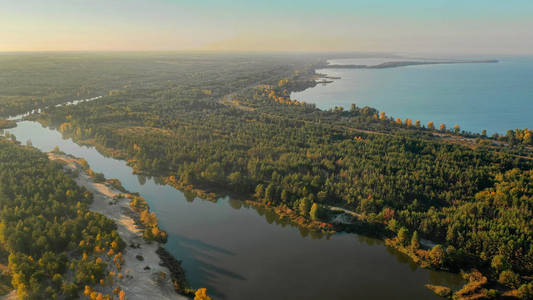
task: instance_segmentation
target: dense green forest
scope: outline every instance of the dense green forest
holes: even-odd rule
[[[92,200],[92,194],[76,185],[72,178],[64,173],[61,164],[49,161],[46,155],[34,148],[18,145],[2,137],[0,141],[0,251],[5,254],[1,256],[2,264],[8,264],[12,283],[20,299],[53,299],[60,297],[69,299],[77,298],[79,292],[85,285],[92,286],[112,280],[109,276],[107,266],[114,256],[119,254],[125,245],[115,230],[116,225],[102,215],[88,211],[88,205]]]
[[[162,91],[174,88],[190,95],[209,93],[208,89],[216,86],[219,92],[229,92],[254,84],[267,77],[276,78],[284,75],[297,65],[317,61],[318,58],[300,58],[295,55],[264,55],[250,56],[235,54],[163,53],[93,53],[74,52],[70,53],[11,54],[7,53],[0,54],[0,117],[24,113],[36,108],[42,108],[72,100],[83,99],[119,93],[123,90],[134,89],[138,92],[158,90]],[[221,80],[227,76],[229,80]]]
[[[454,270],[475,267],[507,289],[521,290],[520,298],[532,297],[531,276],[533,272],[533,188],[531,132],[527,130],[510,131],[505,137],[488,138],[484,135],[461,132],[459,128],[437,129],[434,124],[421,124],[415,120],[397,120],[369,107],[338,108],[322,111],[300,99],[290,99],[290,92],[314,86],[314,68],[322,62],[313,56],[208,56],[191,58],[170,56],[142,58],[116,69],[112,63],[103,78],[108,78],[96,95],[105,95],[100,99],[74,106],[52,108],[35,118],[82,142],[95,144],[105,151],[129,160],[139,172],[161,177],[178,187],[193,187],[222,194],[227,193],[276,207],[288,208],[306,218],[327,221],[327,206],[338,206],[355,212],[363,222],[404,244],[420,237],[439,244],[428,257],[434,267]],[[143,75],[141,66],[155,66]],[[135,74],[123,82],[123,72]],[[5,106],[15,109],[6,97]],[[66,84],[64,96],[72,92]]]

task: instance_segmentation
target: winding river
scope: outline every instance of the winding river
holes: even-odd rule
[[[171,187],[160,183],[157,179],[134,175],[131,168],[123,161],[103,156],[92,147],[81,146],[68,139],[63,139],[60,132],[46,128],[34,121],[19,121],[16,128],[6,130],[23,143],[30,140],[33,146],[43,151],[51,151],[56,145],[66,153],[85,158],[95,171],[104,173],[106,177],[119,179],[125,188],[143,195],[159,218],[161,227],[169,233],[169,240],[165,246],[174,256],[182,261],[189,281],[193,287],[206,287],[213,299],[440,299],[423,286],[428,283],[457,287],[461,282],[459,275],[422,269],[413,264],[403,255],[385,246],[382,241],[354,234],[338,234],[328,237],[306,231],[282,222],[274,215],[263,210],[250,207],[239,201],[226,198],[213,202],[193,197]]]

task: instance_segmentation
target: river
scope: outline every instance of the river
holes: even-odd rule
[[[119,179],[125,188],[143,195],[159,218],[161,227],[169,233],[169,240],[165,246],[177,259],[182,260],[189,281],[193,287],[206,287],[213,299],[441,299],[423,286],[427,283],[441,284],[457,287],[461,282],[460,275],[422,269],[413,264],[403,255],[385,246],[382,241],[355,234],[338,234],[328,237],[310,233],[297,227],[282,222],[274,215],[259,209],[248,207],[239,201],[226,198],[213,202],[193,197],[151,178],[134,175],[131,168],[123,161],[103,156],[92,147],[81,146],[68,139],[63,139],[58,131],[45,128],[34,121],[19,121],[17,127],[6,131],[14,135],[24,144],[29,139],[33,146],[43,151],[50,151],[56,146],[66,153],[85,158],[95,171],[104,173],[105,177]]]

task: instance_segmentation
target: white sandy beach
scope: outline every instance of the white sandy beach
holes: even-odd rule
[[[53,153],[49,153],[50,160],[62,161],[66,163],[65,167],[73,170],[78,169],[80,174],[75,180],[77,184],[84,187],[94,195],[94,201],[90,206],[90,210],[100,213],[112,220],[117,224],[117,231],[126,244],[126,248],[123,252],[125,263],[123,267],[124,272],[129,275],[116,282],[126,293],[126,297],[131,300],[140,299],[144,300],[149,299],[188,299],[178,294],[174,291],[170,277],[170,272],[166,267],[160,266],[161,260],[156,252],[158,248],[158,243],[154,242],[149,243],[142,238],[142,230],[135,227],[134,220],[128,215],[131,211],[128,198],[120,198],[116,204],[110,205],[110,201],[121,192],[102,183],[94,183],[75,161],[67,156]],[[144,259],[141,261],[136,258],[139,254]],[[131,244],[140,245],[140,247],[130,247]]]

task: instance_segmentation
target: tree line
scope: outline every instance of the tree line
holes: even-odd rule
[[[290,208],[306,218],[328,219],[319,208],[329,205],[340,206],[362,215],[367,221],[380,224],[393,235],[419,236],[442,245],[434,254],[436,262],[442,260],[447,267],[473,265],[490,269],[493,260],[500,255],[509,267],[504,270],[523,275],[531,274],[533,257],[531,213],[531,149],[524,147],[525,155],[513,155],[515,144],[509,143],[500,147],[470,147],[435,137],[436,128],[430,124],[426,127],[413,120],[395,120],[372,108],[352,106],[348,111],[340,108],[324,111],[304,102],[287,99],[291,91],[309,86],[313,67],[298,65],[277,73],[277,79],[256,66],[246,71],[255,74],[257,86],[251,87],[239,83],[237,75],[233,74],[208,81],[187,81],[190,86],[159,86],[152,89],[128,90],[83,105],[53,108],[41,115],[41,122],[58,128],[66,135],[78,140],[91,141],[109,149],[119,150],[122,157],[129,159],[139,172],[157,176],[172,177],[173,181],[207,190],[220,190],[239,194],[268,205]],[[528,130],[513,133],[517,140],[527,140]],[[451,133],[465,135],[457,126]],[[220,101],[229,94],[229,101]],[[441,132],[449,132],[444,125]],[[528,281],[521,276],[520,283]]]
[[[69,176],[64,173],[61,164],[49,161],[46,155],[34,148],[19,145],[2,137],[0,143],[0,250],[8,255],[8,264],[12,283],[20,299],[52,299],[61,298],[72,299],[77,298],[80,290],[86,286],[94,286],[107,283],[114,278],[109,275],[107,266],[116,257],[120,258],[124,244],[116,231],[116,225],[104,216],[87,210],[92,200],[92,194],[83,188],[79,187]]]

